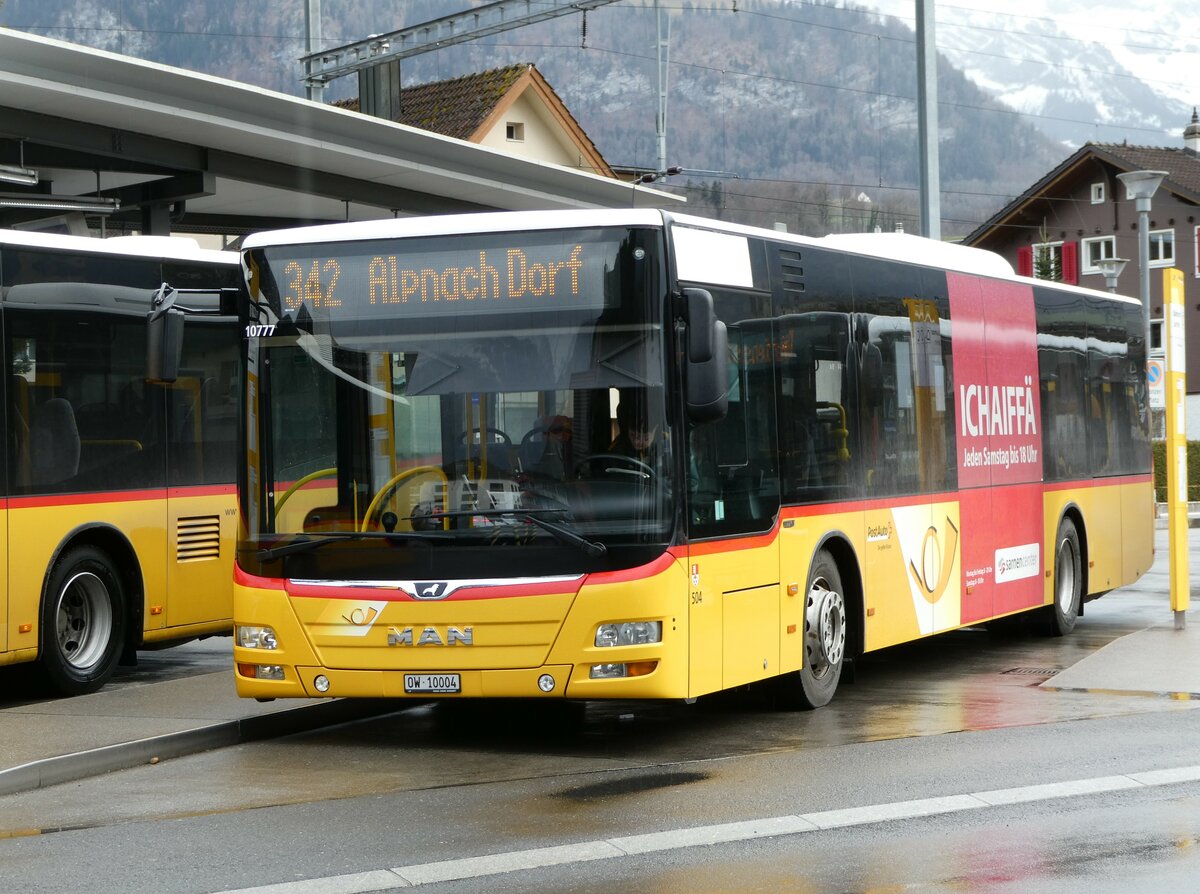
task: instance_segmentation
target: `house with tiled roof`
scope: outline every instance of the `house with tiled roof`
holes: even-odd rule
[[[965,244],[994,251],[1008,259],[1020,274],[1106,289],[1106,280],[1097,262],[1106,258],[1123,258],[1129,261],[1117,283],[1118,293],[1139,297],[1138,212],[1116,175],[1135,170],[1168,172],[1152,199],[1150,215],[1150,317],[1160,321],[1163,311],[1163,268],[1176,267],[1185,274],[1188,410],[1189,429],[1200,430],[1200,115],[1194,110],[1180,147],[1154,147],[1092,143],[1085,144],[964,239]],[[1152,352],[1162,346],[1151,343]]]
[[[360,78],[360,97],[335,103],[343,108],[370,113],[396,122],[502,151],[517,156],[614,178],[613,171],[555,91],[532,63],[521,63],[447,80],[401,87],[398,63],[382,65],[367,78]]]

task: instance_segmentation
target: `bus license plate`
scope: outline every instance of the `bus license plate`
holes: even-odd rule
[[[404,689],[406,694],[457,693],[461,692],[461,683],[460,674],[437,674],[409,673],[404,675]]]

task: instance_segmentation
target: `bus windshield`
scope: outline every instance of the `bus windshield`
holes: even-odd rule
[[[663,277],[655,230],[599,229],[289,245],[255,250],[249,258],[258,321],[247,326],[248,365],[258,385],[249,394],[247,425],[260,449],[247,452],[245,521],[239,560],[247,570],[320,579],[369,574],[390,579],[493,577],[515,573],[585,571],[643,561],[670,537],[670,438],[664,394]]]

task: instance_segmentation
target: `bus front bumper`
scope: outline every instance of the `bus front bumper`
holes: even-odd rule
[[[239,697],[260,699],[353,697],[358,698],[403,698],[427,700],[441,698],[546,698],[615,699],[680,698],[682,694],[663,690],[664,677],[657,673],[658,661],[640,661],[634,670],[638,675],[593,679],[592,665],[547,665],[537,668],[452,671],[353,670],[306,666],[265,665],[248,662],[239,654],[236,665],[236,686]],[[281,679],[259,678],[262,667],[270,675]],[[261,663],[262,654],[251,656]]]

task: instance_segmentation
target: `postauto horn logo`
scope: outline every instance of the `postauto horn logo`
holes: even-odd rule
[[[941,542],[937,528],[931,525],[926,530],[920,549],[921,568],[912,559],[909,563],[909,573],[918,590],[927,602],[934,605],[943,597],[949,585],[957,548],[958,530],[951,518],[946,517],[945,544]]]

